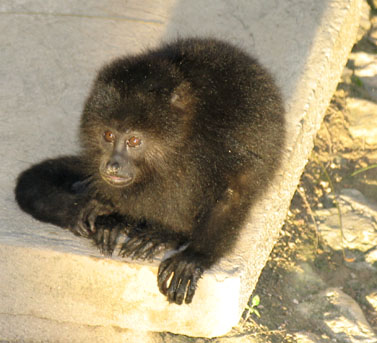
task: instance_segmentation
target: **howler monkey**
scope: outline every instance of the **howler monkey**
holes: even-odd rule
[[[111,254],[120,233],[126,233],[128,238],[121,247],[119,255],[150,260],[161,248],[180,248],[177,253],[161,262],[158,272],[158,287],[171,303],[191,302],[199,279],[204,271],[232,249],[250,208],[270,181],[279,164],[284,140],[284,112],[280,94],[271,77],[254,59],[236,47],[220,40],[191,38],[178,40],[138,55],[119,58],[100,70],[84,107],[81,120],[80,133],[82,152],[77,156],[58,157],[33,166],[19,176],[15,192],[17,201],[22,209],[37,219],[70,229],[76,234],[93,239],[104,254]]]

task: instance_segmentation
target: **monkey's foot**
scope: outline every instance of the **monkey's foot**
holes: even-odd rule
[[[102,254],[106,256],[111,256],[116,246],[117,240],[125,225],[120,221],[118,217],[109,215],[111,216],[101,216],[97,217],[95,224],[96,232],[91,236]]]
[[[141,228],[135,227],[130,231],[128,235],[128,239],[122,246],[120,250],[119,255],[123,257],[129,257],[133,259],[140,259],[152,261],[154,256],[158,254],[161,250],[173,245],[168,242],[160,233],[151,231],[146,228]]]
[[[184,251],[165,260],[160,264],[158,272],[158,286],[162,294],[166,295],[169,302],[172,302],[178,304],[182,304],[183,300],[188,304],[192,301],[197,285],[198,281],[203,274],[204,268],[198,259]]]

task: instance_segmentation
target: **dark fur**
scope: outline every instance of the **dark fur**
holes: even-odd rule
[[[211,39],[183,39],[140,55],[121,58],[106,66],[100,71],[85,105],[81,121],[81,140],[83,148],[81,155],[53,159],[34,166],[20,175],[16,189],[16,198],[21,208],[39,220],[70,228],[74,233],[93,238],[103,252],[111,255],[120,232],[125,231],[129,237],[122,247],[119,254],[136,258],[152,258],[161,246],[177,248],[187,243],[187,248],[160,263],[158,275],[158,286],[171,302],[191,302],[198,280],[203,272],[231,250],[250,208],[270,181],[279,164],[284,138],[284,111],[279,93],[272,79],[256,61],[243,52],[227,43]],[[141,144],[136,147],[129,146],[131,137],[141,138]],[[125,184],[115,186],[103,179],[118,179]]]

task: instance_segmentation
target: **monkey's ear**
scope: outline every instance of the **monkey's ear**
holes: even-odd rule
[[[194,98],[191,91],[190,83],[186,81],[183,81],[179,86],[175,88],[171,96],[170,101],[171,105],[177,108],[182,110],[186,110],[192,103],[194,99]]]

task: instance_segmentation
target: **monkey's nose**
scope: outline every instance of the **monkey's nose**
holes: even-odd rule
[[[106,164],[106,168],[108,172],[114,173],[118,172],[120,168],[120,164],[116,161],[110,161]]]

